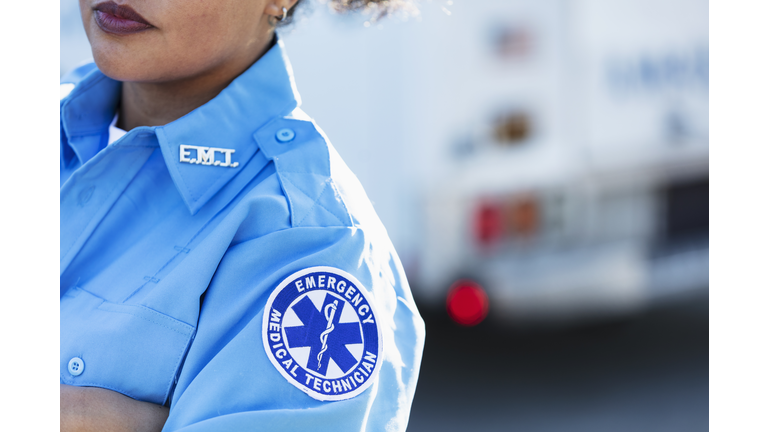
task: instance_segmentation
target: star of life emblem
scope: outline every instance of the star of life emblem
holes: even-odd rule
[[[282,281],[270,296],[265,306],[262,333],[263,344],[270,361],[290,383],[317,400],[332,401],[348,399],[358,395],[371,385],[381,365],[382,337],[374,307],[364,287],[352,275],[333,267],[312,267],[295,273]]]

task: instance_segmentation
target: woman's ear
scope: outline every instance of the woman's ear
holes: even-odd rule
[[[282,4],[284,2],[270,1],[267,5],[265,9],[264,13],[279,20],[280,20],[283,14],[282,11]],[[280,3],[280,5],[277,4]]]
[[[286,12],[291,10],[291,9],[297,2],[297,0],[270,0],[267,4],[264,13],[276,19],[276,21],[281,21],[284,17],[284,7]]]

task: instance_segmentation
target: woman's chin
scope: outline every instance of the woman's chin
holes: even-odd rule
[[[104,59],[99,57],[101,56],[94,55],[94,60],[99,70],[108,77],[118,81],[126,81],[130,82],[137,81],[142,81],[145,79],[146,71],[138,71],[130,67],[126,67],[125,62],[121,63],[120,61],[113,61],[110,59]]]
[[[92,50],[94,61],[101,72],[108,77],[118,81],[129,82],[155,82],[163,80],[163,70],[157,70],[157,66],[163,63],[154,61],[149,58],[111,51],[104,52],[96,49]]]
[[[162,67],[164,63],[158,60],[152,51],[147,49],[147,45],[138,43],[129,43],[103,35],[93,35],[90,39],[92,53],[94,61],[102,73],[111,78],[120,81],[152,81],[158,79],[158,67]]]

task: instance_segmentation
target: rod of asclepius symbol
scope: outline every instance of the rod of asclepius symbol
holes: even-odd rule
[[[317,357],[318,363],[317,369],[319,370],[321,367],[321,361],[323,354],[327,349],[327,339],[329,334],[333,331],[335,327],[333,321],[338,305],[338,300],[334,300],[332,304],[327,305],[324,310],[324,315],[327,321],[327,325],[325,330],[320,334],[320,339],[322,346],[320,351]]]

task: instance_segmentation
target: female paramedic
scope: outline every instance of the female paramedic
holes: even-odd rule
[[[299,109],[300,101],[282,42],[276,36],[274,27],[289,21],[298,0],[80,0],[81,14],[96,63],[79,68],[63,80],[61,105],[60,382],[61,430],[274,431],[402,431],[406,427],[417,380],[425,334],[399,259],[361,186],[315,123]],[[377,1],[335,1],[337,10],[362,9]],[[397,5],[383,0],[380,10]]]

